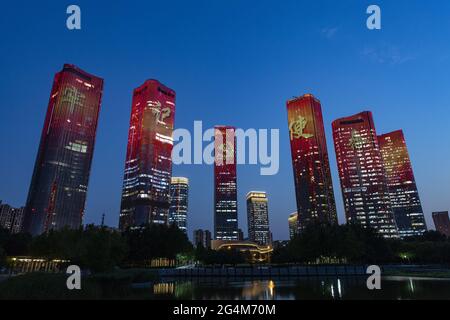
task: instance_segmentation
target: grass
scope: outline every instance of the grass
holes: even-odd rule
[[[140,294],[131,288],[131,283],[141,282],[145,282],[157,279],[156,273],[152,270],[140,269],[128,269],[126,270],[116,270],[112,272],[92,275],[83,277],[81,283],[81,290],[68,290],[66,284],[68,275],[64,274],[34,273],[26,274],[12,277],[0,282],[0,299],[25,300],[81,300],[104,299],[134,299],[151,298],[149,293]]]

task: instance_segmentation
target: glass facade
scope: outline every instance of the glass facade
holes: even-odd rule
[[[171,177],[170,194],[170,198],[171,202],[169,212],[169,224],[174,224],[180,229],[187,234],[187,224],[188,202],[189,180],[183,177]]]
[[[237,200],[236,152],[236,145],[235,128],[228,126],[215,126],[215,139],[214,144],[215,152],[214,175],[214,238],[217,240],[239,240],[238,227]]]
[[[247,199],[247,204],[248,240],[256,243],[262,245],[271,245],[271,238],[269,225],[268,208],[268,201],[267,196],[265,192],[256,191],[252,191],[247,194],[246,201]]]
[[[3,204],[0,200],[0,227],[10,231],[12,234],[19,233],[22,231],[24,211],[24,207],[16,208],[12,207],[7,204]]]
[[[404,136],[402,130],[391,132],[378,136],[379,145],[384,165],[392,209],[400,237],[417,236],[423,234],[426,230],[426,226],[421,203],[418,192]]]
[[[211,247],[211,242],[212,238],[211,236],[211,232],[208,230],[196,229],[198,230],[194,230],[193,235],[194,246],[196,247],[200,244],[205,248],[210,249]]]
[[[433,221],[435,225],[436,231],[440,232],[440,233],[445,235],[450,238],[450,222],[449,215],[448,211],[443,211],[441,212],[433,212],[432,215]]]
[[[293,239],[296,235],[298,232],[298,216],[297,212],[294,212],[290,214],[288,219],[289,231],[289,235],[290,239]]]
[[[352,223],[358,223],[366,227],[372,227],[386,238],[399,237],[393,215],[382,158],[371,112],[367,111],[348,117],[335,120],[332,125],[337,162],[347,222]]]
[[[144,84],[134,90],[133,95],[124,176],[119,224],[119,229],[124,230],[129,227],[138,226],[151,223],[167,224],[170,204],[170,184],[172,168],[171,154],[173,146],[173,140],[172,136],[174,123],[175,109],[175,91],[165,86],[156,80],[147,80]]]
[[[73,65],[65,64],[62,70],[55,76],[46,115],[25,210],[24,229],[33,235],[37,235],[52,229],[59,229],[64,227],[77,228],[81,226],[84,213],[87,190],[95,140],[103,87],[103,79],[97,77],[87,73]]]
[[[322,222],[337,223],[337,215],[327,148],[320,101],[310,94],[306,94],[301,97],[295,98],[287,102],[288,121],[290,136],[290,142],[296,197],[298,217],[298,225],[300,229],[312,222]]]

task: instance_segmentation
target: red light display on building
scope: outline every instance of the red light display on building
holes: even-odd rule
[[[214,230],[214,238],[217,240],[238,240],[238,224],[237,201],[237,187],[236,164],[236,145],[235,128],[230,126],[215,126],[215,137],[214,144],[215,152],[214,175]]]
[[[366,111],[355,115],[335,120],[332,124],[335,149],[346,217],[348,223],[358,223],[365,227],[371,227],[385,237],[398,237],[398,233],[393,216],[382,158],[371,112]]]
[[[25,213],[24,229],[32,234],[37,235],[52,229],[59,229],[64,227],[79,228],[82,223],[95,140],[103,87],[103,79],[92,75],[73,65],[65,64],[62,70],[56,74],[51,92],[38,152],[28,196]]]
[[[121,231],[131,226],[139,226],[150,223],[167,224],[168,214],[170,203],[170,187],[172,167],[171,153],[173,146],[173,140],[172,136],[174,124],[175,106],[175,91],[165,86],[156,80],[147,80],[144,84],[134,90],[133,94],[124,177],[119,225]]]
[[[377,136],[384,165],[391,204],[394,214],[394,216],[400,237],[417,236],[423,234],[426,230],[426,226],[422,208],[416,184],[410,159],[402,129],[392,132]]]
[[[295,186],[298,217],[297,222],[300,229],[312,222],[324,222],[337,223],[337,216],[326,142],[320,101],[310,94],[307,94],[301,97],[290,100],[287,103],[288,120],[290,136],[290,142]]]

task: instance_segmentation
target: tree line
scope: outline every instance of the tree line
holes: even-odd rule
[[[450,241],[446,236],[434,231],[427,231],[422,236],[411,237],[404,240],[398,239],[386,239],[382,237],[373,229],[365,228],[358,224],[347,224],[343,225],[329,224],[311,224],[289,242],[287,246],[275,249],[272,259],[273,262],[282,263],[317,263],[324,262],[349,263],[450,263]]]
[[[217,251],[203,248],[200,244],[194,249],[185,233],[174,226],[153,224],[120,232],[104,227],[89,225],[75,230],[71,229],[53,230],[34,238],[25,233],[11,234],[6,230],[0,228],[0,267],[7,265],[7,256],[30,256],[51,259],[63,259],[93,272],[104,272],[119,267],[146,265],[153,259],[158,258],[194,260],[206,265],[219,264],[236,264],[245,263],[247,257],[236,249]],[[429,231],[421,236],[409,238],[405,240],[395,239],[384,239],[372,229],[368,229],[356,224],[337,225],[325,224],[311,224],[285,246],[275,248],[272,257],[272,263],[383,263],[450,263],[450,240],[438,232]]]

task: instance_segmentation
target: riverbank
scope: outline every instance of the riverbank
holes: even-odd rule
[[[23,300],[73,300],[121,299],[138,299],[142,296],[132,288],[132,283],[155,281],[159,278],[153,269],[127,269],[125,270],[115,270],[114,272],[83,276],[81,282],[82,290],[68,290],[66,285],[67,275],[64,273],[32,273],[8,277],[0,282],[0,300],[14,299]]]
[[[252,265],[241,265],[237,266],[199,266],[199,267],[171,269],[166,268],[157,270],[159,277],[182,278],[214,277],[237,278],[253,278],[264,279],[290,277],[308,277],[331,276],[367,276],[367,265],[268,265],[264,266]],[[381,265],[382,276],[414,276],[444,278],[450,278],[450,267],[439,265]]]
[[[78,299],[92,300],[105,299],[163,299],[173,297],[197,297],[207,287],[212,296],[217,287],[217,281],[222,286],[234,287],[237,283],[244,290],[255,287],[255,283],[265,284],[269,287],[276,286],[280,290],[280,284],[312,283],[319,281],[331,282],[334,287],[338,287],[345,282],[349,286],[357,286],[364,289],[367,275],[365,266],[336,265],[304,266],[296,265],[282,266],[262,266],[240,265],[241,266],[207,267],[201,267],[178,269],[118,269],[113,272],[82,276],[82,290],[68,290],[66,286],[67,275],[63,273],[32,273],[12,276],[0,275],[0,299],[61,299],[65,300]],[[449,266],[431,265],[387,265],[382,267],[382,275],[383,283],[391,283],[394,287],[399,282],[410,284],[410,281],[430,280],[430,282],[441,280],[450,279],[450,270]],[[191,292],[193,288],[198,288],[199,292]],[[236,290],[235,295],[240,295]]]

